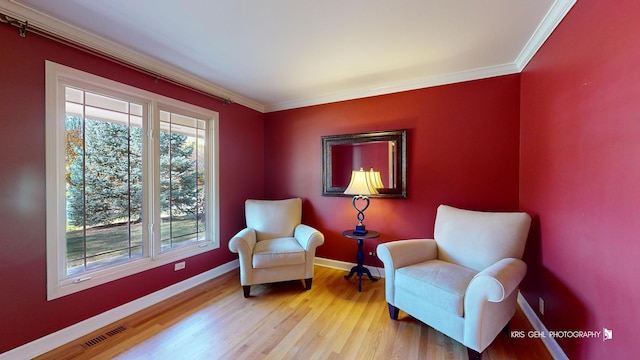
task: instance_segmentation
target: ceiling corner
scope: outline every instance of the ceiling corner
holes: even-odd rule
[[[576,2],[576,0],[556,0],[544,17],[514,62],[519,72],[523,70],[536,53],[542,46],[546,40],[560,23]]]

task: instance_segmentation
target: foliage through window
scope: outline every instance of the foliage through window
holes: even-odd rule
[[[143,174],[142,105],[129,102],[65,86],[66,102],[65,126],[66,132],[65,154],[66,182],[66,248],[66,274],[74,274],[124,260],[143,257],[143,249],[141,225],[142,219],[142,180]]]
[[[61,296],[218,247],[217,212],[217,157],[216,144],[217,116],[214,112],[52,63],[47,61],[47,226],[48,294],[49,299]]]
[[[204,194],[205,175],[204,168],[205,161],[206,121],[179,115],[165,111],[160,111],[161,130],[160,135],[160,198],[162,222],[161,232],[162,250],[169,249],[204,238],[205,223],[204,218],[205,199]]]

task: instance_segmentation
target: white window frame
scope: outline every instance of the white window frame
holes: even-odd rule
[[[131,275],[216,249],[220,248],[219,231],[218,124],[219,114],[213,111],[61,65],[47,60],[45,64],[46,76],[46,206],[47,218],[46,231],[47,253],[47,299],[51,300]],[[143,257],[70,276],[66,276],[66,222],[65,159],[65,95],[64,87],[73,84],[82,89],[108,95],[119,95],[144,105],[146,116],[143,120],[143,146],[147,155],[143,157],[143,219]],[[206,239],[197,243],[183,246],[160,253],[159,156],[159,109],[166,110],[207,121],[206,145],[208,149],[206,171],[207,180],[205,193],[206,215]]]

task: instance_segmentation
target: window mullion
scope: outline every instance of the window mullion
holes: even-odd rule
[[[173,247],[173,184],[173,163],[172,134],[172,113],[169,118],[169,129],[168,131],[169,137],[168,156],[169,154],[168,167],[168,178],[169,183],[168,187],[169,209],[169,228],[168,232],[169,234],[168,239],[169,237],[170,248]]]
[[[197,241],[199,241],[200,235],[200,230],[199,223],[198,219],[200,211],[199,199],[198,195],[199,191],[199,172],[200,168],[199,159],[199,149],[200,133],[199,127],[196,128],[195,145],[195,150],[196,154],[195,159],[195,182],[196,186],[194,188],[194,196],[196,199],[195,217],[196,237]]]
[[[87,214],[86,207],[87,203],[86,188],[86,125],[86,113],[84,103],[82,109],[82,159],[82,183],[83,221],[83,225],[82,223],[83,231],[83,269],[86,270],[87,268],[87,225],[86,227],[87,219]],[[64,273],[68,273],[68,268],[66,268]]]
[[[159,159],[160,147],[160,117],[159,109],[155,101],[150,101],[148,109],[148,118],[146,122],[149,128],[148,137],[148,146],[146,147],[148,155],[146,158],[147,162],[147,167],[145,172],[147,176],[145,183],[147,186],[148,201],[144,202],[148,205],[148,211],[149,225],[146,229],[150,229],[148,236],[147,246],[150,251],[149,257],[156,259],[160,253],[161,240],[160,237],[160,226],[161,222],[160,215],[160,163]]]
[[[132,182],[131,178],[132,158],[131,154],[132,152],[131,145],[132,147],[131,140],[132,133],[131,124],[131,114],[129,113],[127,117],[127,150],[128,148],[127,157],[127,203],[128,209],[127,230],[128,258],[131,259],[132,255],[132,233],[131,229],[132,211],[132,203],[131,199],[132,195]],[[129,108],[131,106],[129,102]]]

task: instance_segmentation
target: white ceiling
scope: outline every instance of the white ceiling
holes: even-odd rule
[[[271,111],[388,93],[518,72],[522,69],[572,6],[576,0],[326,0],[319,1],[279,0],[0,0],[0,12],[94,48],[208,92],[217,94],[260,111]]]

